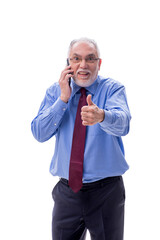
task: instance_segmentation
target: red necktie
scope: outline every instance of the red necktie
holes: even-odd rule
[[[74,192],[78,192],[81,188],[82,186],[83,166],[84,153],[85,143],[86,126],[84,126],[82,125],[81,114],[81,108],[85,105],[87,105],[86,98],[86,92],[85,88],[80,88],[81,94],[78,105],[76,117],[74,128],[72,143],[71,155],[70,159],[69,178],[69,185],[72,189]]]

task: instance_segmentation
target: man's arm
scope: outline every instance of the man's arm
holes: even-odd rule
[[[62,120],[65,112],[67,108],[67,104],[63,102],[60,98],[60,97],[55,96],[56,99],[54,101],[54,99],[50,94],[51,89],[53,92],[53,88],[47,90],[45,97],[42,103],[38,113],[36,117],[33,120],[31,124],[31,128],[33,135],[36,139],[37,141],[42,142],[46,141],[56,134],[58,127],[59,127]]]
[[[127,102],[125,91],[125,89],[122,85],[117,88],[113,88],[108,97],[105,104],[104,109],[101,109],[96,106],[91,100],[91,95],[88,95],[87,99],[88,105],[83,107],[81,112],[82,120],[83,125],[90,126],[99,123],[101,128],[106,132],[109,134],[117,136],[122,136],[126,135],[129,131],[129,126],[131,117]]]
[[[59,81],[59,85],[55,84],[46,91],[46,94],[44,99],[39,110],[38,114],[31,124],[31,129],[34,136],[39,142],[43,142],[48,140],[49,139],[54,135],[55,135],[62,121],[65,112],[68,106],[68,104],[67,103],[71,95],[71,88],[68,83],[68,79],[73,75],[71,74],[70,73],[70,66],[67,66],[62,72]]]

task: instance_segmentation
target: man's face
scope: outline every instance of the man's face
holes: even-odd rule
[[[78,42],[80,43],[75,43],[72,47],[69,56],[71,68],[73,71],[74,76],[73,78],[76,84],[82,87],[86,87],[91,85],[96,79],[98,74],[99,69],[100,71],[101,59],[98,58],[98,54],[96,49],[94,45],[90,43],[82,42]]]

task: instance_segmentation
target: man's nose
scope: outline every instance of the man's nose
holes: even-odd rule
[[[80,67],[83,68],[87,68],[87,63],[85,59],[82,59],[80,63]]]

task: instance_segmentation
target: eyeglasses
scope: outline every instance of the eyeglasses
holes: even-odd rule
[[[92,56],[89,56],[85,58],[86,63],[94,63],[98,60],[100,59],[98,58],[96,58]],[[69,58],[70,61],[74,63],[78,63],[82,62],[82,58],[78,56],[76,56],[72,58]]]

